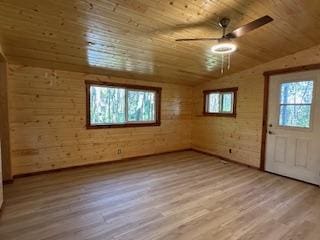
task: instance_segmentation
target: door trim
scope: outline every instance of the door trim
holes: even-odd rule
[[[263,112],[262,133],[261,144],[260,165],[260,170],[265,171],[265,166],[266,156],[265,158],[266,150],[267,129],[268,113],[269,89],[270,76],[277,75],[298,72],[316,70],[320,70],[320,63],[316,64],[313,64],[294,67],[281,69],[267,71],[263,73],[264,77],[264,86],[263,107]]]

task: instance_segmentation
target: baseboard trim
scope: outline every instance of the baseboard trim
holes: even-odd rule
[[[254,169],[259,170],[261,171],[262,170],[258,167],[253,166],[243,163],[237,161],[221,156],[217,154],[215,154],[194,148],[192,148],[193,151],[204,154],[210,156],[218,158],[224,161],[225,161],[236,164],[240,165]]]
[[[10,180],[5,180],[1,181],[3,182],[3,185],[12,184],[14,181],[14,179],[8,179]]]
[[[3,184],[11,184],[13,183],[15,179],[38,175],[54,173],[64,171],[68,171],[70,170],[83,168],[95,166],[102,165],[112,164],[120,162],[132,161],[138,159],[138,158],[155,156],[165,154],[180,152],[187,151],[193,151],[217,158],[221,159],[221,160],[233,163],[251,168],[255,169],[260,170],[260,168],[256,167],[229,159],[222,156],[194,148],[183,148],[185,149],[181,149],[163,152],[151,154],[142,155],[131,157],[115,160],[104,162],[91,163],[80,165],[65,167],[63,168],[46,170],[35,172],[20,174],[13,176],[13,179],[3,181]]]
[[[138,159],[138,158],[155,156],[164,154],[180,152],[186,151],[190,151],[193,149],[189,148],[183,148],[185,149],[181,149],[163,152],[158,153],[141,155],[132,157],[125,158],[114,160],[103,162],[90,163],[86,164],[73,166],[65,167],[57,169],[44,170],[42,171],[27,173],[14,175],[12,180],[8,180],[6,184],[15,182],[14,181],[14,179],[21,178],[38,175],[53,173],[64,171],[68,171],[70,170],[88,167],[96,166],[101,165],[114,164],[114,163],[130,161]]]

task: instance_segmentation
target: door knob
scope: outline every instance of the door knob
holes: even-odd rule
[[[268,134],[272,135],[274,133],[272,131],[268,131]]]

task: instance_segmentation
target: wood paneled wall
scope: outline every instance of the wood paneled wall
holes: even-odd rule
[[[239,73],[201,84],[193,88],[186,86],[172,84],[141,81],[75,72],[48,69],[17,65],[9,65],[8,73],[9,83],[9,104],[10,136],[12,163],[12,170],[14,175],[99,162],[103,162],[125,158],[182,149],[193,147],[193,148],[222,156],[239,162],[258,167],[260,162],[263,93],[263,71],[316,63],[320,63],[320,46],[311,48]],[[161,127],[86,130],[85,125],[85,80],[94,80],[109,81],[163,87],[162,96]],[[238,87],[237,118],[229,118],[209,116],[202,116],[202,91],[206,89],[224,88],[225,87]]]
[[[259,66],[254,68],[202,84],[196,87],[193,92],[194,104],[192,139],[192,147],[209,153],[216,154],[229,159],[257,167],[260,165],[260,154],[261,142],[263,103],[264,81],[263,71],[285,68],[316,63],[320,63],[320,45],[317,46]],[[203,98],[202,91],[207,89],[224,88],[227,87],[239,87],[238,93],[237,114],[237,118],[229,118],[209,116],[202,116],[203,104]]]
[[[9,65],[8,73],[9,83],[9,96],[12,167],[14,175],[61,168],[99,162],[105,162],[125,158],[169,151],[190,148],[191,144],[192,91],[192,87],[171,84],[153,83],[81,73],[55,70],[16,65]],[[96,80],[154,86],[162,87],[161,120],[161,127],[122,128],[118,129],[98,129],[86,130],[85,125],[85,109],[86,105],[85,90],[85,80]]]

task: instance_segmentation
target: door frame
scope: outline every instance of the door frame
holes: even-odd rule
[[[263,107],[263,112],[262,133],[261,145],[260,164],[260,170],[265,171],[266,154],[266,150],[267,128],[268,115],[269,89],[269,85],[271,76],[275,75],[279,75],[297,72],[307,71],[318,70],[320,69],[320,63],[316,64],[313,64],[294,67],[287,68],[268,71],[267,71],[263,73],[264,77],[264,86]]]
[[[2,51],[1,46],[0,47],[0,96],[1,100],[3,100],[0,104],[0,113],[1,117],[0,124],[0,132],[2,156],[2,164],[0,160],[0,164],[2,165],[2,178],[3,182],[7,183],[11,183],[13,179],[12,175],[12,171],[10,143],[9,121],[8,98],[8,79],[7,75],[8,69],[8,65],[7,60],[5,56]]]

